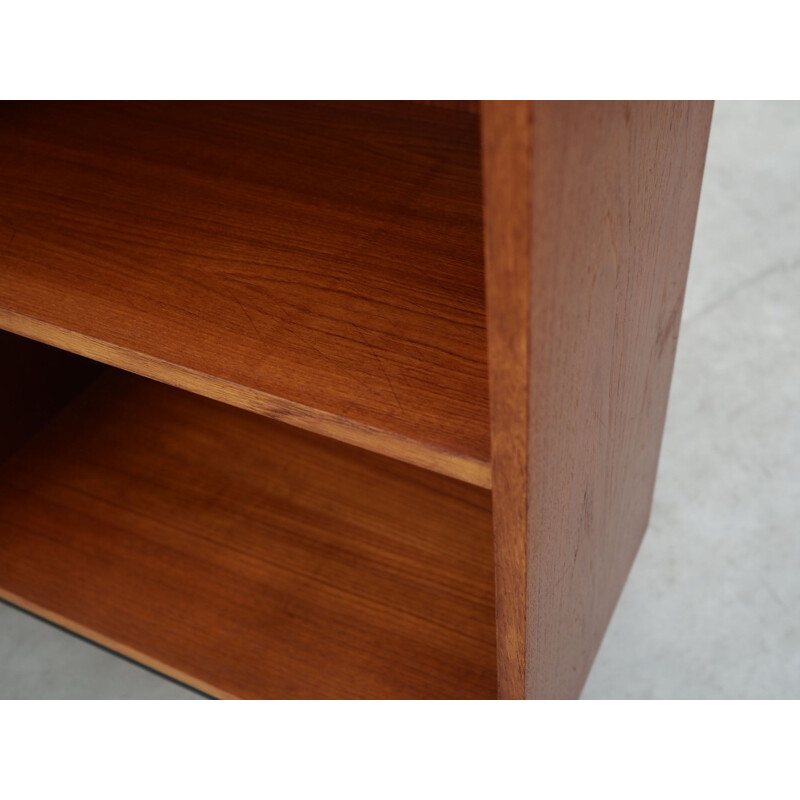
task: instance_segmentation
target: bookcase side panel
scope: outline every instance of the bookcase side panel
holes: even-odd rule
[[[485,102],[482,107],[484,198],[498,617],[500,696],[565,699],[579,696],[649,519],[713,104],[704,102]]]

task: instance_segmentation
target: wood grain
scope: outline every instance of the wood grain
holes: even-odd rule
[[[498,671],[498,691],[501,699],[522,698],[525,692],[527,514],[529,417],[528,400],[529,374],[523,365],[529,364],[531,214],[529,185],[520,175],[531,176],[531,129],[528,123],[529,105],[525,103],[496,105],[492,103],[483,112],[485,235],[487,274],[487,307],[493,311],[488,318],[492,438],[493,482],[496,580]]]
[[[480,114],[480,101],[474,100],[421,100],[416,102],[438,107],[475,114]]]
[[[479,126],[477,116],[411,103],[4,103],[0,108],[0,324],[1,328],[483,486],[490,485],[488,389],[482,247]]]
[[[487,286],[498,607],[500,697],[563,698],[578,697],[647,524],[669,389],[712,110],[711,103],[571,103],[487,102],[482,105]]]
[[[134,376],[111,369],[0,469],[0,596],[220,697],[307,698],[482,698],[496,696],[490,492]]]
[[[100,373],[100,365],[74,355],[0,330],[0,461],[9,456],[82,389]]]

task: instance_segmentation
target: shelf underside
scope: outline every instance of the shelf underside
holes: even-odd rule
[[[0,110],[0,328],[482,486],[490,486],[488,393],[482,251],[479,124],[475,115],[412,103],[179,103],[3,103]]]
[[[224,697],[301,698],[487,698],[496,696],[494,603],[490,495],[487,491],[116,370],[108,370],[0,468],[0,596],[212,694]]]

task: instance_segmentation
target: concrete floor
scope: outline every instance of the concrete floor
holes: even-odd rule
[[[587,698],[800,698],[800,312],[800,103],[718,103],[715,112],[697,232],[651,524],[582,697]],[[194,698],[193,692],[0,603],[0,698]]]
[[[646,536],[583,694],[584,698],[800,698],[800,200],[800,103],[718,103],[714,113],[706,170],[650,528]]]

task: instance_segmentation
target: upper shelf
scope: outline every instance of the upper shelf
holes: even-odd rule
[[[3,103],[0,112],[0,326],[14,332],[482,486],[490,485],[489,435],[478,118],[471,114],[414,104],[285,103]]]

